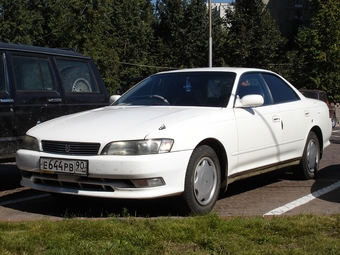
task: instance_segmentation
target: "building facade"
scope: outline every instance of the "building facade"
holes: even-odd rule
[[[310,25],[311,19],[311,8],[309,0],[263,0],[267,7],[270,13],[273,18],[277,23],[282,34],[288,37],[296,34],[297,30]]]
[[[272,17],[276,22],[282,34],[287,37],[290,37],[296,34],[298,30],[304,27],[308,27],[310,25],[311,17],[311,8],[309,0],[263,0],[263,2],[266,6],[270,13]],[[214,2],[211,7],[214,13],[215,13],[221,17],[225,17],[225,10],[229,8],[233,8],[231,4],[227,3],[222,3]]]

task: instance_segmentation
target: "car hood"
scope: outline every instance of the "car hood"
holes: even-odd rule
[[[93,110],[65,116],[54,119],[41,124],[28,131],[27,134],[38,138],[48,140],[69,141],[103,142],[108,140],[143,139],[152,133],[162,132],[163,136],[166,132],[161,131],[177,127],[185,127],[186,123],[189,125],[202,124],[202,116],[205,121],[209,121],[213,112],[219,111],[221,108],[187,107],[144,106],[130,106],[126,107],[116,106],[111,106]]]

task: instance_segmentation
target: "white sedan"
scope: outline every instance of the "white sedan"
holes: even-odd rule
[[[177,208],[185,213],[203,214],[212,210],[218,198],[220,190],[225,191],[229,183],[247,177],[285,167],[291,166],[299,178],[309,179],[315,177],[324,149],[328,146],[332,128],[327,106],[323,101],[306,98],[287,81],[280,76],[267,70],[244,68],[198,68],[157,73],[142,81],[116,100],[111,106],[57,118],[39,125],[29,130],[24,138],[21,149],[17,151],[16,164],[22,171],[21,185],[47,192],[74,195],[128,199],[146,199],[171,196],[175,198]]]

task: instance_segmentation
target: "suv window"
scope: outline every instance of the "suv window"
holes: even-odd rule
[[[84,62],[71,60],[61,59],[56,59],[57,66],[60,73],[63,85],[65,92],[70,93],[99,93],[99,89],[97,84],[89,68],[88,63]]]
[[[268,86],[270,90],[275,104],[282,103],[290,102],[299,100],[299,98],[297,94],[291,88],[287,83],[277,76],[272,74],[266,73],[262,73],[262,75]]]
[[[47,59],[32,57],[17,56],[13,56],[13,61],[14,71],[16,83],[16,87],[18,91],[54,91],[55,87],[52,76]]]
[[[5,82],[4,67],[3,60],[3,56],[1,53],[0,62],[0,93],[6,92],[5,91]]]

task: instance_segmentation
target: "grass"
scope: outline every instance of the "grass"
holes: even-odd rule
[[[114,217],[97,220],[70,218],[59,221],[42,220],[31,222],[0,222],[0,254],[149,254],[298,254],[340,254],[340,214],[329,216],[303,215],[292,217],[276,217],[269,219],[258,217],[244,218],[240,217],[228,218],[222,218],[212,213],[207,215],[182,218],[147,218],[143,219],[131,217],[121,218]]]

